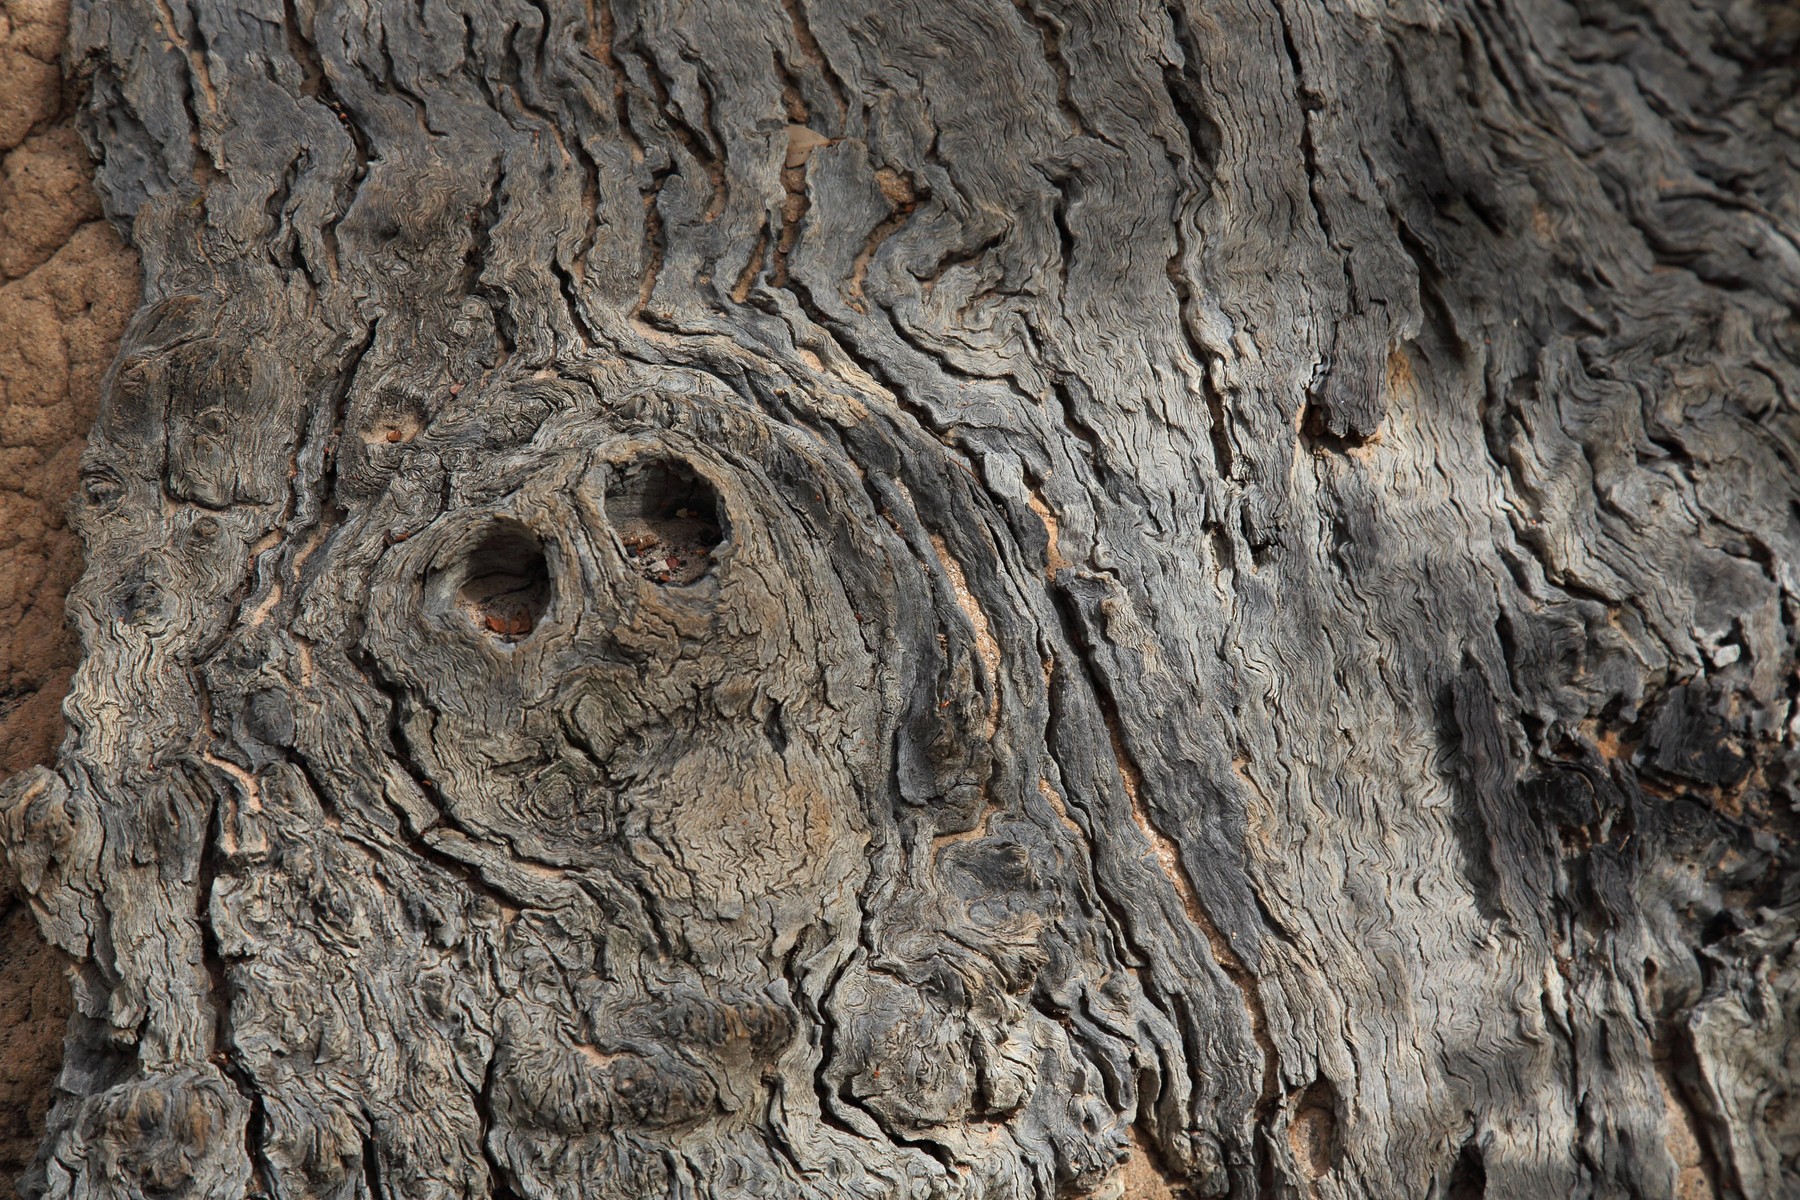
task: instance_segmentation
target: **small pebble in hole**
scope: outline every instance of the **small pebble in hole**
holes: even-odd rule
[[[537,539],[522,526],[508,522],[497,527],[474,548],[465,565],[464,580],[457,592],[458,601],[480,630],[506,643],[518,642],[530,634],[543,617],[549,598],[549,575],[543,548]]]
[[[716,493],[690,466],[673,458],[649,458],[620,466],[606,497],[607,514],[625,550],[628,562],[647,580],[658,585],[681,586],[695,583],[709,572],[714,562],[713,552],[723,539]]]

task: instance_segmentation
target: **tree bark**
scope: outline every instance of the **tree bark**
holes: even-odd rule
[[[750,0],[83,0],[70,31],[106,211],[143,257],[145,296],[109,378],[76,509],[88,567],[70,602],[83,644],[59,766],[16,776],[0,804],[7,856],[46,936],[78,962],[68,1054],[30,1196],[387,1197],[1773,1197],[1800,1195],[1800,891],[1793,868],[1800,600],[1799,19],[1757,0],[1450,0],[1440,3]]]

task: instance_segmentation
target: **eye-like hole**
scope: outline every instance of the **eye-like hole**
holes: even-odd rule
[[[481,631],[504,642],[516,642],[529,635],[542,619],[549,601],[549,572],[542,543],[523,526],[511,521],[498,524],[472,550],[462,572],[463,581],[456,592],[457,602]]]
[[[122,498],[125,490],[124,483],[117,474],[107,467],[101,466],[88,469],[81,477],[81,492],[83,500],[90,506],[96,508],[110,508]]]
[[[628,560],[646,580],[660,585],[679,586],[695,583],[714,566],[714,550],[724,538],[717,496],[713,488],[688,465],[672,458],[647,458],[620,466],[606,497],[606,514],[627,554]]]
[[[162,615],[165,597],[162,588],[154,581],[147,578],[140,572],[121,584],[114,594],[114,614],[122,624],[134,625],[148,622]]]
[[[364,416],[361,436],[364,443],[372,447],[409,442],[417,437],[428,422],[428,412],[425,405],[417,398],[385,390],[372,405],[370,411]]]

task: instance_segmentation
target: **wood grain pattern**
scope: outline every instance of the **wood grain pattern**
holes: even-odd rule
[[[1119,1197],[1783,1197],[1800,1188],[1794,788],[1797,569],[1794,16],[1777,6],[1700,0],[1145,4],[1034,0],[88,2],[71,28],[107,210],[143,255],[146,285],[84,460],[72,742],[4,793],[5,847],[47,936],[80,962],[76,1027],[33,1196]]]

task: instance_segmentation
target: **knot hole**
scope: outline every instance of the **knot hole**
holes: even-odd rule
[[[458,603],[480,631],[505,642],[517,642],[530,634],[544,616],[549,600],[549,572],[542,543],[523,525],[505,521],[488,532],[475,546],[466,560],[456,595]]]
[[[685,462],[657,456],[619,465],[606,495],[606,512],[631,565],[649,582],[665,586],[684,586],[701,580],[714,566],[714,550],[724,539],[717,494],[710,484]]]

